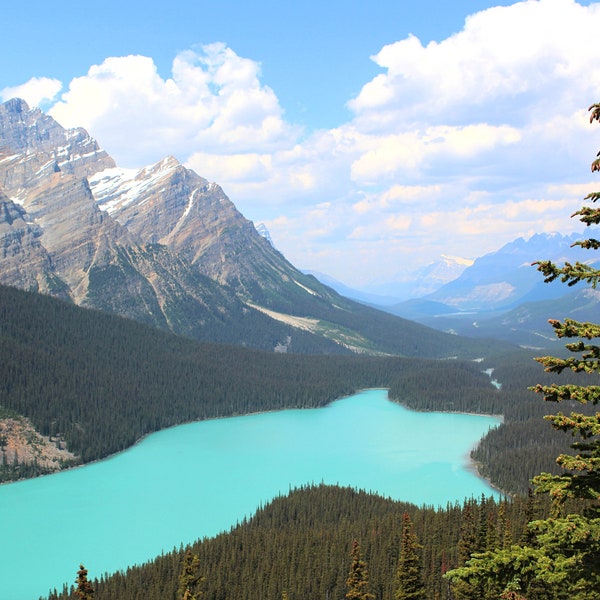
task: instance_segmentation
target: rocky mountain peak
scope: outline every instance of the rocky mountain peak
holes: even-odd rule
[[[86,177],[98,171],[115,166],[114,161],[100,148],[95,140],[82,128],[65,129],[51,117],[37,109],[30,109],[26,102],[20,99],[12,99],[0,105],[0,185],[10,197],[22,198],[25,189],[37,186],[48,171],[60,171],[80,177]]]
[[[115,313],[197,339],[243,344],[270,350],[283,347],[302,352],[328,351],[413,352],[416,344],[391,330],[405,327],[393,317],[355,305],[292,266],[237,209],[218,184],[207,181],[169,156],[143,169],[120,169],[83,128],[65,129],[51,117],[17,99],[0,105],[0,193],[0,249],[0,283],[56,295],[82,305]]]
[[[237,285],[242,271],[249,278],[253,278],[259,261],[253,250],[262,246],[264,240],[256,231],[251,222],[244,218],[218,185],[210,182],[183,166],[173,156],[167,156],[155,164],[138,170],[108,169],[96,174],[89,179],[93,194],[102,209],[146,243],[159,243],[166,246],[193,264],[205,275],[223,284]]]

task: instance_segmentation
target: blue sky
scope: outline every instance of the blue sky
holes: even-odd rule
[[[555,229],[566,233],[581,228],[568,218],[594,184],[588,167],[599,146],[600,136],[587,121],[586,107],[600,98],[600,3],[565,0],[528,0],[517,2],[382,1],[378,2],[174,1],[157,4],[108,0],[92,7],[80,2],[9,4],[3,7],[3,35],[0,41],[0,100],[18,95],[47,111],[66,127],[84,126],[123,168],[142,167],[170,154],[211,181],[217,181],[247,218],[266,223],[276,244],[296,266],[325,272],[355,287],[396,279],[444,255],[475,258],[521,236]]]

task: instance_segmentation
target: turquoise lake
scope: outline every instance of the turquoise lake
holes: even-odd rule
[[[416,503],[442,506],[466,497],[496,494],[469,466],[468,452],[487,431],[501,422],[499,418],[473,415],[413,412],[388,400],[386,390],[367,390],[319,409],[290,410],[187,424],[153,434],[127,451],[100,462],[50,476],[0,486],[0,600],[36,600],[53,588],[62,589],[63,582],[73,583],[80,563],[84,563],[92,578],[147,561],[165,550],[225,531],[255,511],[257,507],[295,487],[311,483],[339,484],[376,492],[384,496]]]

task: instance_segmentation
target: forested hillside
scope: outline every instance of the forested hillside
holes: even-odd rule
[[[346,582],[351,564],[350,554],[353,542],[357,540],[368,570],[368,589],[379,600],[392,600],[398,584],[399,557],[402,543],[403,517],[407,513],[413,525],[417,540],[423,547],[419,553],[418,568],[424,584],[424,598],[442,600],[452,599],[448,584],[441,576],[450,568],[464,562],[470,553],[508,544],[526,538],[524,525],[531,517],[545,515],[546,507],[531,498],[519,498],[509,502],[497,502],[491,499],[473,499],[438,510],[431,507],[420,507],[345,488],[320,486],[296,490],[259,510],[253,518],[216,537],[196,542],[190,549],[199,557],[198,574],[205,578],[200,587],[205,599],[267,600],[342,599],[347,591]],[[140,567],[131,567],[125,572],[102,578],[100,574],[90,573],[90,577],[102,580],[94,583],[95,600],[164,600],[176,597],[185,551],[182,547]],[[50,600],[65,600],[73,598],[66,590],[51,594]],[[74,580],[78,565],[73,565]]]
[[[502,414],[506,424],[491,432],[474,455],[483,473],[505,491],[525,491],[541,464],[545,470],[554,470],[555,444],[567,443],[554,433],[538,426],[545,408],[526,387],[545,378],[529,354],[491,357],[484,362],[361,356],[313,356],[269,353],[227,345],[203,344],[100,312],[82,309],[55,299],[0,286],[0,415],[18,414],[29,418],[39,433],[64,440],[68,449],[85,463],[125,449],[147,434],[183,422],[269,410],[322,406],[335,399],[369,387],[387,387],[391,398],[417,410],[440,410]],[[0,468],[2,481],[32,476],[46,472],[37,464],[8,464]],[[492,367],[503,388],[497,390],[483,371]]]
[[[203,344],[104,313],[82,309],[51,298],[2,287],[0,293],[0,408],[28,417],[42,434],[64,438],[69,449],[85,462],[106,456],[130,446],[143,435],[175,424],[196,420],[293,407],[317,407],[364,387],[388,387],[403,374],[416,371],[431,362],[396,357],[342,356],[311,356],[269,353],[227,345]],[[469,375],[468,386],[485,395],[495,393],[476,363],[453,362],[449,363]]]

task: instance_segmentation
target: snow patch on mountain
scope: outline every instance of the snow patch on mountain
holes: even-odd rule
[[[319,296],[319,294],[313,290],[302,284],[297,281],[298,280],[293,279],[292,281],[301,288],[303,289],[310,294],[314,296]]]
[[[89,181],[92,192],[101,209],[106,211],[110,214],[117,212],[121,209],[135,202],[147,192],[159,184],[161,179],[169,177],[176,168],[180,165],[178,161],[172,157],[167,157],[152,165],[138,170],[121,168],[117,167],[106,169],[90,177]]]
[[[441,259],[449,266],[458,265],[466,267],[471,267],[475,260],[456,256],[442,254]]]

